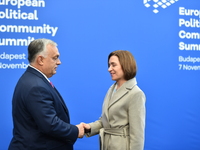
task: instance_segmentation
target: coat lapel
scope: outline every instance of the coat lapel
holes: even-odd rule
[[[134,78],[130,80],[129,80],[122,85],[118,90],[119,91],[116,91],[112,97],[111,97],[108,105],[108,109],[114,104],[119,101],[122,97],[128,93],[137,83],[135,78]]]
[[[116,83],[112,85],[108,91],[108,92],[104,100],[102,111],[102,115],[101,118],[104,128],[109,128],[110,126],[109,122],[109,118],[108,111],[109,113],[109,108],[115,104],[117,102],[133,88],[137,83],[135,78],[132,79],[124,83],[112,97],[112,93],[114,89]]]
[[[108,110],[109,102],[111,98],[113,89],[114,89],[115,85],[116,84],[113,84],[108,91],[107,95],[105,97],[102,110],[102,121],[104,125],[104,127],[110,128],[108,127],[110,127],[109,123]]]
[[[125,95],[129,92],[128,91],[125,87],[120,87],[116,93],[114,93],[114,94],[110,100],[109,102],[108,109],[114,104],[118,101]]]

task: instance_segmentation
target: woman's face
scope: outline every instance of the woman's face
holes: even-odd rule
[[[117,81],[117,82],[122,84],[123,83],[127,80],[124,79],[124,73],[122,69],[121,65],[117,56],[111,56],[109,60],[109,66],[108,71],[110,72],[112,79],[112,80]]]

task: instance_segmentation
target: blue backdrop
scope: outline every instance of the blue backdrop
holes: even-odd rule
[[[17,81],[24,71],[28,63],[27,58],[27,45],[31,40],[39,38],[48,38],[57,42],[61,57],[62,64],[58,68],[57,73],[51,80],[57,88],[63,97],[70,111],[72,125],[82,122],[91,122],[96,120],[100,117],[102,104],[105,95],[108,89],[113,82],[107,70],[107,56],[112,51],[120,49],[131,51],[137,62],[138,68],[137,79],[139,87],[145,92],[147,99],[146,104],[147,114],[146,123],[145,150],[200,150],[200,130],[200,94],[199,90],[200,80],[199,81],[200,70],[200,0],[103,0],[61,0],[56,2],[52,0],[37,0],[29,2],[25,0],[0,0],[0,99],[0,116],[1,120],[0,127],[0,150],[6,150],[11,139],[12,135],[12,128],[11,103],[13,91]],[[75,145],[75,150],[98,150],[98,135],[90,138],[78,139]]]

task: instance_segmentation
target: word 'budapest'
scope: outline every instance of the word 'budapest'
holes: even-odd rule
[[[179,62],[190,62],[195,63],[200,62],[200,57],[196,57],[186,56],[188,57],[179,56]]]
[[[6,54],[4,51],[1,55],[0,53],[0,59],[2,59],[12,61],[14,59],[15,60],[24,59],[25,61],[26,57],[26,54],[25,53],[19,54]]]

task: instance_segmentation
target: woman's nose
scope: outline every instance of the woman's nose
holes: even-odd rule
[[[109,73],[112,69],[112,67],[110,65],[108,68]]]

